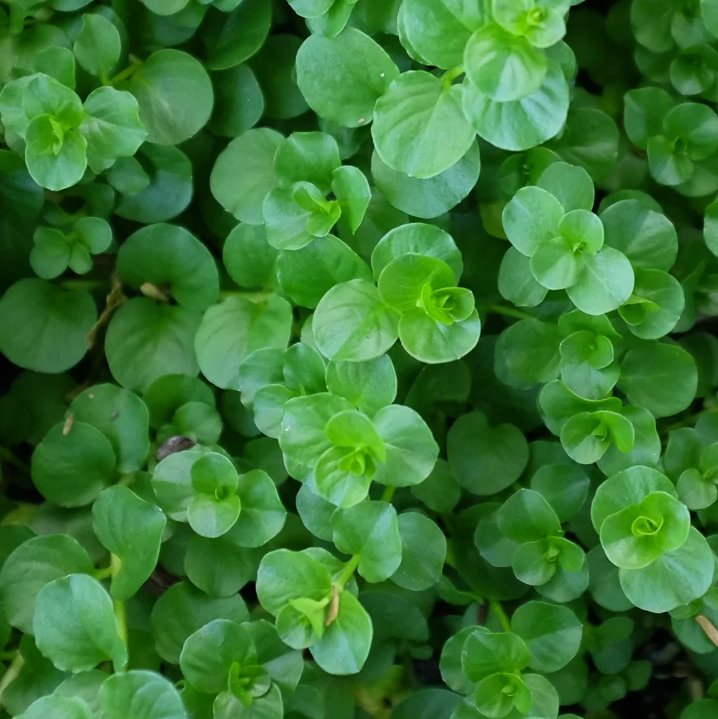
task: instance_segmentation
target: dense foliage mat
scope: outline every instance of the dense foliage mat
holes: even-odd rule
[[[718,696],[718,0],[21,0],[5,0],[0,10],[0,452],[0,717],[36,719],[717,719]]]

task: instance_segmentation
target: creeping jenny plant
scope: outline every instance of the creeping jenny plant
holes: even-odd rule
[[[0,9],[0,597],[0,719],[717,719],[718,710],[718,0],[80,0],[7,0]]]

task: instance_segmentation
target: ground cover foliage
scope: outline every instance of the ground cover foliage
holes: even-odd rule
[[[715,719],[718,715],[718,338],[718,0],[110,0],[7,0],[0,9],[0,371],[0,663],[0,716],[27,719],[396,719]]]

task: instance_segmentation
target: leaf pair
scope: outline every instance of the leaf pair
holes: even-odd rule
[[[91,255],[101,254],[109,248],[112,242],[112,231],[110,225],[104,219],[97,217],[83,217],[78,220],[68,233],[59,229],[41,226],[36,229],[33,238],[34,246],[30,256],[30,263],[36,274],[43,279],[53,279],[59,276],[69,268],[75,273],[81,275],[89,272],[93,265]]]
[[[524,256],[529,258],[528,268],[535,281],[547,290],[565,290],[576,307],[587,314],[600,315],[619,308],[632,294],[634,283],[633,269],[625,255],[611,247],[604,247],[604,226],[600,219],[590,211],[593,204],[593,183],[586,172],[562,163],[554,163],[548,167],[539,179],[538,186],[528,186],[519,190],[503,211],[503,226],[513,246]]]
[[[439,450],[426,424],[412,409],[392,404],[379,410],[372,419],[354,409],[346,399],[327,393],[320,393],[307,397],[299,397],[286,402],[279,438],[280,448],[290,460],[313,471],[311,481],[318,494],[336,506],[349,507],[365,499],[372,481],[392,486],[408,486],[421,483],[432,470]]]
[[[626,131],[629,137],[638,147],[647,151],[651,174],[659,183],[676,187],[678,191],[691,196],[701,196],[713,192],[718,181],[710,163],[718,148],[718,116],[706,105],[690,102],[675,104],[672,98],[663,90],[656,88],[645,88],[627,93],[625,116]]]
[[[266,554],[259,567],[257,579],[257,595],[262,606],[276,617],[277,630],[285,643],[297,649],[308,647],[314,659],[321,668],[333,674],[351,674],[360,670],[367,658],[373,635],[371,619],[354,594],[343,586],[347,579],[344,564],[322,549],[311,549],[298,552],[281,549]]]
[[[450,361],[464,356],[475,346],[480,334],[481,325],[471,291],[457,286],[463,268],[459,251],[450,235],[435,227],[418,223],[398,226],[382,238],[372,253],[371,264],[378,288],[366,280],[355,280],[335,286],[321,299],[314,316],[312,325],[317,345],[324,355],[334,360],[360,361],[374,359],[388,350],[399,337],[406,350],[417,359],[430,364]]]
[[[83,103],[73,91],[48,75],[37,73],[10,82],[4,87],[0,97],[0,114],[6,128],[19,149],[24,143],[24,154],[29,173],[38,184],[51,190],[62,190],[78,183],[82,178],[88,165],[93,172],[101,172],[109,168],[118,158],[132,156],[148,135],[140,120],[137,101],[128,93],[119,91],[111,87],[102,87],[92,92]]]
[[[704,538],[691,524],[688,510],[676,497],[676,489],[670,480],[658,471],[640,466],[636,466],[610,477],[600,486],[592,503],[591,518],[608,558],[619,568],[619,577],[623,590],[634,605],[652,612],[668,611],[697,599],[705,593],[712,579],[713,569],[712,553]]]
[[[198,446],[185,451],[169,455],[156,466],[152,478],[152,485],[159,504],[171,519],[188,523],[198,535],[212,539],[231,533],[231,540],[240,546],[252,548],[263,545],[280,531],[284,523],[286,514],[271,478],[264,471],[254,470],[240,475],[232,461],[223,453],[208,451]]]

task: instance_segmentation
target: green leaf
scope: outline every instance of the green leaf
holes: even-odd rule
[[[531,186],[521,188],[503,210],[502,218],[504,230],[512,245],[520,252],[529,257],[533,255],[539,246],[549,242],[554,238],[559,236],[559,226],[565,215],[565,210],[559,201],[549,192],[541,188]]]
[[[245,603],[236,592],[226,598],[214,598],[195,588],[188,582],[180,582],[171,586],[156,602],[151,613],[151,622],[152,632],[158,652],[165,661],[175,665],[179,664],[180,653],[187,638],[202,627],[215,620],[222,619],[241,623],[248,620],[248,613]]]
[[[238,219],[251,225],[260,225],[264,223],[262,208],[264,199],[279,183],[274,170],[274,155],[284,139],[279,133],[266,127],[250,130],[236,138],[220,153],[216,160],[210,176],[210,188],[213,196],[224,208]]]
[[[213,716],[217,719],[280,719],[283,715],[283,706],[282,695],[278,686],[272,685],[265,694],[253,700],[249,706],[229,692],[223,692],[216,697],[213,706]]]
[[[594,412],[582,412],[571,417],[563,426],[560,433],[561,442],[567,454],[575,461],[581,464],[590,464],[598,462],[611,445],[616,446],[620,451],[627,452],[631,450],[635,441],[635,431],[629,420],[618,413],[602,410]]]
[[[256,303],[241,297],[231,297],[208,309],[201,321],[195,339],[195,347],[200,368],[207,379],[216,386],[227,389],[239,389],[239,368],[245,357],[260,348],[268,347],[285,348],[288,342],[291,328],[291,308],[287,301],[273,295],[268,300]]]
[[[159,286],[168,285],[172,296],[179,305],[189,310],[203,311],[218,301],[219,282],[216,264],[206,247],[183,227],[167,224],[154,224],[143,228],[129,236],[122,245],[117,255],[117,271],[123,282],[138,289],[146,282]]]
[[[350,403],[344,398],[327,393],[320,393],[305,397],[297,397],[288,401],[285,406],[279,442],[282,451],[296,462],[311,467],[315,465],[324,452],[331,448],[332,444],[326,435],[325,429],[328,422],[334,415],[352,408]]]
[[[367,209],[371,200],[371,189],[365,175],[359,169],[349,166],[337,168],[333,173],[332,186],[332,192],[339,204],[344,222],[348,223],[349,230],[354,234],[362,223]]]
[[[382,301],[378,291],[373,284],[365,280],[357,279],[336,286],[327,292],[317,306],[313,320],[314,337],[322,354],[331,360],[366,361],[375,359],[385,353],[395,342],[398,337],[399,313],[389,307]]]
[[[680,499],[689,509],[694,510],[704,509],[712,505],[718,498],[718,488],[711,482],[705,480],[699,470],[695,469],[687,469],[680,476],[676,485]]]
[[[547,73],[547,61],[545,55],[531,46],[526,39],[512,34],[495,24],[487,24],[475,32],[469,39],[464,52],[464,65],[468,78],[480,92],[499,102],[507,102],[521,99],[538,90]]]
[[[105,435],[92,425],[77,421],[67,431],[64,423],[55,425],[36,448],[32,455],[31,471],[33,482],[46,499],[65,507],[77,507],[89,504],[96,499],[102,490],[109,486],[115,476],[116,458],[112,445]]]
[[[100,384],[88,389],[76,396],[71,403],[69,412],[75,421],[91,425],[103,433],[110,442],[117,458],[117,470],[121,473],[129,473],[139,470],[144,464],[149,452],[149,415],[146,406],[134,393],[110,384]]]
[[[332,39],[313,34],[303,43],[297,54],[297,83],[309,106],[320,116],[345,127],[359,127],[372,121],[375,102],[385,93],[391,82],[400,72],[387,53],[372,39],[355,28],[348,28]]]
[[[685,299],[682,286],[674,277],[660,270],[637,270],[633,295],[627,304],[619,309],[619,313],[633,334],[643,339],[658,339],[669,333],[677,324],[685,308]]]
[[[257,577],[257,595],[262,607],[275,616],[293,599],[305,598],[320,601],[330,596],[332,589],[332,577],[326,566],[306,552],[297,552],[286,549],[279,549],[265,555],[260,564]]]
[[[660,492],[653,492],[642,500],[639,504],[630,506],[606,518],[600,529],[601,543],[608,559],[618,567],[633,570],[643,569],[665,553],[679,549],[687,540],[690,527],[690,514],[686,506],[669,494]]]
[[[338,145],[332,136],[319,132],[295,132],[281,143],[277,149],[274,159],[274,168],[280,183],[280,187],[288,189],[298,182],[307,182],[316,185],[326,195],[330,190],[334,171],[341,166],[341,162]]]
[[[187,522],[187,510],[190,502],[195,493],[191,482],[191,469],[194,462],[203,454],[204,450],[199,447],[193,447],[185,451],[172,453],[160,461],[154,468],[152,479],[152,487],[158,503],[170,519]]]
[[[686,542],[678,549],[663,555],[643,569],[633,570],[623,569],[619,570],[619,577],[623,590],[630,601],[639,608],[649,612],[658,613],[667,612],[689,603],[704,595],[710,586],[714,571],[714,556],[706,540],[695,528],[691,528]]]
[[[435,304],[439,306],[444,303],[444,297],[450,298],[445,306],[469,307],[470,313],[467,317],[462,308],[463,319],[448,324],[432,316],[425,309],[416,309],[402,315],[399,326],[399,336],[404,348],[412,357],[427,364],[436,364],[458,360],[474,349],[480,337],[481,323],[477,310],[473,308],[474,300],[471,292],[462,288],[457,288],[455,292],[451,292],[452,287],[446,292],[440,290],[432,294],[439,296]],[[452,299],[452,294],[460,298],[456,304]]]
[[[57,191],[67,189],[81,180],[87,166],[87,140],[78,130],[72,128],[65,130],[58,125],[56,120],[49,115],[37,115],[27,127],[25,157],[28,171],[37,184],[47,189]]]
[[[561,337],[555,326],[532,319],[518,321],[502,333],[497,349],[506,365],[508,372],[522,384],[548,383],[558,375],[560,359],[559,348]]]
[[[474,142],[469,150],[459,161],[439,175],[428,179],[416,179],[389,167],[375,151],[372,156],[371,169],[374,180],[378,188],[391,204],[398,209],[410,215],[424,219],[433,219],[451,210],[463,200],[475,186],[478,179],[481,165],[478,145]]]
[[[176,217],[189,205],[192,197],[192,166],[186,155],[176,148],[145,144],[138,151],[139,157],[148,168],[150,176],[150,184],[138,194],[125,194],[119,201],[115,212],[121,217],[147,223],[165,222]]]
[[[315,309],[323,296],[336,285],[356,279],[371,280],[371,273],[366,263],[342,241],[331,235],[315,239],[300,249],[282,251],[277,258],[276,267],[276,275],[282,290],[298,305]]]
[[[372,642],[373,632],[372,622],[366,611],[353,594],[345,591],[340,594],[338,613],[335,619],[325,630],[321,639],[309,648],[315,662],[327,673],[335,675],[349,675],[359,673],[367,659]]]
[[[514,711],[524,713],[531,705],[531,694],[521,677],[516,674],[506,673],[496,673],[481,680],[478,684],[474,695],[477,707],[480,712],[491,719],[499,719]]]
[[[277,492],[275,484],[266,472],[258,469],[246,473],[240,476],[237,488],[237,494],[241,501],[241,516],[239,521],[231,531],[232,537],[240,546],[252,548],[262,546],[279,533],[284,525],[287,514]]]
[[[536,249],[530,260],[530,269],[535,279],[545,288],[551,290],[558,290],[570,288],[577,283],[582,267],[580,257],[576,255],[562,238],[556,238],[549,243],[542,245]]]
[[[646,408],[657,417],[663,417],[675,414],[688,407],[695,397],[697,385],[697,371],[695,361],[691,355],[676,345],[664,343],[646,343],[638,346],[627,353],[622,362],[619,386],[632,403]]]
[[[88,706],[81,698],[53,696],[49,696],[38,699],[28,709],[18,716],[22,719],[41,719],[44,717],[51,716],[58,719],[91,719],[93,716]]]
[[[330,361],[326,370],[326,379],[327,389],[333,394],[343,397],[351,402],[356,408],[370,416],[394,401],[397,391],[397,376],[392,361],[386,354],[373,360],[362,362]]]
[[[507,424],[491,427],[486,417],[477,411],[462,416],[454,423],[449,431],[447,441],[447,455],[451,471],[461,486],[474,494],[483,495],[495,494],[507,488],[520,477],[528,462],[529,456],[529,448],[523,433],[515,426]]]
[[[380,582],[386,580],[398,570],[402,560],[402,538],[400,534],[396,511],[390,503],[382,502],[364,501],[352,507],[338,511],[332,517],[333,541],[340,552],[351,555],[359,555],[358,571],[368,582]]]
[[[386,448],[386,461],[380,465],[374,479],[381,484],[398,487],[417,485],[429,476],[434,467],[438,454],[438,447],[429,428],[419,414],[410,408],[398,405],[390,405],[380,410],[373,418],[373,423]]]
[[[132,77],[125,87],[137,98],[140,110],[140,117],[148,132],[147,138],[149,142],[161,145],[177,145],[187,140],[197,133],[209,120],[212,110],[214,98],[211,81],[206,71],[196,59],[186,53],[172,49],[162,49],[152,54]]]
[[[674,265],[678,249],[678,240],[674,226],[664,215],[642,205],[637,199],[626,199],[612,205],[600,214],[605,230],[605,244],[623,252],[631,262],[635,269],[655,269],[667,271]]]
[[[199,589],[213,597],[232,597],[255,577],[260,558],[255,552],[239,545],[235,539],[239,525],[238,521],[228,532],[217,538],[208,538],[195,534],[190,537],[184,556],[183,569],[190,581]]]
[[[521,489],[506,500],[497,513],[497,521],[502,534],[516,542],[521,543],[537,541],[550,536],[560,536],[561,531],[560,524],[555,512],[541,494],[533,490]]]
[[[561,521],[565,522],[571,520],[581,509],[588,496],[590,482],[588,476],[580,467],[570,464],[547,464],[540,467],[531,478],[530,488],[542,494],[552,507]]]
[[[290,5],[297,14],[305,18],[313,18],[318,17],[326,13],[333,4],[334,0],[291,0]]]
[[[38,592],[33,623],[33,630],[39,651],[51,660],[56,667],[64,671],[78,672],[91,670],[104,661],[111,660],[117,670],[121,670],[127,662],[127,649],[120,635],[120,629],[113,611],[112,600],[99,582],[84,574],[72,574],[47,584]]]
[[[239,517],[241,508],[241,500],[235,495],[228,496],[219,498],[215,495],[201,493],[192,497],[187,508],[187,518],[190,525],[195,532],[201,536],[209,538],[216,538],[228,532],[237,521]]]
[[[582,167],[576,167],[563,162],[555,162],[548,166],[538,179],[537,186],[548,191],[558,199],[567,213],[579,209],[592,211],[594,203],[594,186],[590,176]]]
[[[120,560],[119,571],[112,576],[111,595],[121,601],[127,600],[137,592],[154,571],[158,561],[161,543],[167,520],[159,508],[143,500],[127,487],[118,485],[107,489],[99,497],[93,506],[94,530],[98,538],[106,549]]]
[[[230,277],[241,287],[252,288],[269,286],[273,282],[275,266],[279,253],[267,242],[266,229],[262,226],[255,226],[248,224],[240,223],[228,234],[223,247],[223,263]]]
[[[256,74],[249,66],[241,64],[232,68],[211,73],[215,95],[214,110],[207,127],[215,134],[225,137],[235,138],[252,128],[258,123],[265,110],[265,100]],[[258,75],[260,68],[255,68]]]
[[[414,178],[427,179],[443,173],[457,163],[468,151],[474,140],[474,132],[464,116],[461,106],[461,87],[445,87],[439,79],[424,71],[411,71],[403,74],[393,81],[386,94],[377,100],[372,135],[377,153],[390,168]]]
[[[409,0],[401,6],[398,19],[399,31],[402,42],[410,54],[429,64],[448,69],[461,65],[463,61],[464,49],[473,31],[485,23],[488,18],[488,12],[483,3],[467,5],[460,3],[445,3],[438,0]]]
[[[73,52],[78,62],[83,69],[93,75],[104,77],[112,70],[119,60],[121,51],[121,40],[120,33],[112,22],[100,14],[84,14],[82,18],[82,24],[73,46]]]
[[[531,601],[520,606],[511,618],[512,630],[525,641],[531,655],[529,667],[534,670],[549,673],[557,671],[565,667],[578,652],[581,643],[583,627],[581,623],[569,608],[540,602]]]
[[[407,254],[416,254],[438,259],[450,267],[458,284],[463,270],[463,262],[461,253],[453,239],[448,233],[436,226],[423,223],[411,223],[401,225],[391,230],[381,238],[371,254],[371,264],[375,279],[378,279],[385,267],[393,261]]]
[[[210,10],[204,23],[202,35],[207,55],[207,66],[213,70],[222,70],[236,66],[244,62],[259,51],[267,37],[272,23],[272,8],[260,0],[251,0],[238,3],[231,0],[228,7],[222,7],[220,3],[216,6],[220,12],[214,9]]]
[[[172,683],[164,677],[151,671],[134,670],[109,677],[100,688],[100,699],[103,712],[110,719],[121,719],[130,715],[137,719],[183,719],[187,716],[179,693]]]
[[[454,284],[454,275],[450,267],[445,263],[435,258],[417,254],[408,253],[391,261],[381,272],[377,284],[381,298],[389,306],[401,312],[408,312],[419,305],[424,300],[425,286],[429,286],[429,292],[449,287]]]
[[[615,612],[621,612],[626,611],[632,607],[631,602],[626,598],[619,581],[619,570],[606,557],[601,547],[597,546],[587,554],[587,562],[590,572],[590,581],[589,590],[594,601],[600,606]]]
[[[600,485],[593,499],[591,509],[591,519],[595,530],[599,532],[604,521],[610,516],[626,508],[641,503],[651,492],[664,492],[676,498],[676,491],[674,486],[667,477],[658,471],[647,467],[635,466],[614,475]]]
[[[568,85],[559,66],[553,62],[549,62],[546,74],[538,88],[524,97],[506,102],[498,102],[482,92],[469,81],[464,84],[463,108],[467,118],[476,132],[486,141],[505,150],[527,150],[549,140],[558,134],[566,121],[569,103]]]
[[[522,582],[531,586],[540,587],[547,584],[556,574],[558,567],[557,563],[551,555],[552,549],[552,543],[547,538],[523,543],[518,546],[512,559],[511,566],[516,577]]]
[[[407,512],[398,517],[398,528],[401,539],[401,564],[391,577],[392,581],[401,587],[414,591],[421,591],[436,585],[441,578],[447,547],[446,538],[435,522],[418,512]]]
[[[618,129],[611,117],[600,110],[589,107],[577,107],[569,112],[565,127],[559,138],[551,142],[551,147],[568,163],[584,167],[595,181],[601,180],[613,170],[617,161],[619,137]]]
[[[85,102],[86,116],[80,129],[87,140],[88,163],[93,171],[102,171],[112,164],[117,158],[133,156],[149,134],[140,119],[138,102],[129,92],[119,91],[110,87],[101,87],[89,94]]]
[[[583,253],[583,265],[576,283],[567,289],[570,299],[578,309],[590,315],[601,315],[618,308],[630,298],[634,285],[634,274],[631,264],[624,254],[611,247],[605,247],[594,255]]]
[[[107,333],[105,349],[110,371],[117,382],[128,389],[143,392],[157,379],[166,374],[185,374],[194,377],[199,371],[193,343],[201,318],[201,314],[180,307],[163,303],[156,303],[147,298],[133,298],[121,306],[112,317]]]
[[[0,352],[16,365],[39,372],[54,373],[62,372],[76,365],[89,349],[84,337],[93,326],[97,315],[94,301],[88,293],[66,291],[39,279],[23,279],[11,286],[0,299]]]
[[[220,692],[226,687],[232,665],[237,663],[240,668],[257,664],[256,650],[250,636],[243,626],[233,621],[218,619],[207,624],[189,637],[185,643],[180,656],[180,667],[185,678],[196,690],[213,695]]]
[[[476,683],[489,676],[498,672],[517,672],[525,668],[531,660],[530,653],[526,644],[517,634],[509,633],[491,633],[483,627],[477,627],[474,632],[467,637],[464,644],[462,655],[462,664],[465,675],[471,681]]]
[[[708,719],[713,711],[718,710],[718,701],[706,698],[707,699],[699,699],[692,702],[684,710],[681,715],[681,719]]]
[[[93,569],[91,561],[85,549],[71,536],[59,534],[52,534],[45,536],[33,538],[19,545],[7,558],[0,572],[0,599],[3,604],[6,616],[11,625],[28,634],[33,634],[33,620],[37,595],[43,587],[53,581],[69,574],[90,573]]]
[[[639,149],[646,150],[648,139],[663,133],[663,119],[674,105],[672,98],[665,90],[654,87],[648,87],[628,91],[625,96],[624,119],[625,130],[629,138]]]

